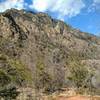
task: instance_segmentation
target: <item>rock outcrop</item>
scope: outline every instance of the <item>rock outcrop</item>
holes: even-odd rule
[[[95,36],[88,33],[81,32],[80,30],[75,29],[61,21],[52,19],[51,17],[46,14],[42,13],[35,13],[29,12],[22,10],[10,9],[3,13],[0,13],[0,87],[5,87],[9,88],[13,86],[17,88],[24,87],[28,86],[36,89],[43,92],[44,93],[53,93],[53,92],[62,90],[62,88],[67,88],[71,87],[76,88],[81,93],[85,93],[83,92],[91,93],[87,91],[95,91],[95,94],[99,94],[100,88],[100,38]]]

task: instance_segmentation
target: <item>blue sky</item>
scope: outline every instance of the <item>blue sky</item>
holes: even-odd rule
[[[84,32],[93,33],[91,34],[99,35],[100,37],[100,0],[0,0],[0,12],[4,12],[7,9],[13,8],[20,9],[33,10],[31,11],[43,12],[47,13],[51,16],[56,19],[58,19],[62,20],[75,28],[77,28]]]

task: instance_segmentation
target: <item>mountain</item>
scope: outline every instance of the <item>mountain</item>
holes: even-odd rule
[[[37,93],[50,94],[54,93],[57,91],[63,91],[63,89],[69,88],[73,88],[77,92],[82,94],[86,93],[87,94],[91,93],[93,94],[100,95],[100,41],[100,37],[95,36],[88,33],[83,32],[79,31],[81,30],[75,29],[61,21],[53,19],[48,15],[44,13],[35,13],[23,10],[10,9],[2,13],[0,13],[0,96],[4,98],[10,98],[10,100],[18,95],[22,92],[23,88],[25,89],[29,89],[30,97],[32,91]],[[28,94],[24,91],[26,93],[25,96]],[[11,94],[13,94],[12,96],[11,98]],[[34,99],[30,99],[28,100],[32,100]]]

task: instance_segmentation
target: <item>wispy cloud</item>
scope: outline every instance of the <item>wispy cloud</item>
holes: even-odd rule
[[[100,3],[100,0],[93,0],[94,3]]]
[[[93,5],[95,8],[95,10],[100,10],[100,0],[94,0]]]
[[[90,12],[98,12],[99,11],[100,13],[100,0],[93,0],[93,1],[88,10]]]
[[[24,1],[25,0],[5,0],[3,3],[3,0],[0,4],[0,12],[2,12],[8,9],[13,8],[19,9],[23,9],[25,4]]]
[[[84,9],[85,5],[82,0],[33,0],[33,3],[30,7],[38,11],[43,12],[49,11],[55,13],[59,14],[58,15],[58,18],[63,19],[65,16],[70,17],[77,16],[75,15],[79,14],[83,7]]]
[[[64,17],[71,17],[75,16],[81,12],[81,11],[83,7],[84,9],[85,5],[82,0],[31,0],[32,2],[32,4],[31,5],[27,5],[25,1],[26,0],[6,0],[0,3],[0,12],[2,12],[6,10],[7,9],[13,8],[20,9],[25,9],[23,8],[27,7],[31,9],[34,9],[40,12],[45,12],[47,11],[52,13],[56,13],[58,17],[58,19],[62,19],[63,21]]]

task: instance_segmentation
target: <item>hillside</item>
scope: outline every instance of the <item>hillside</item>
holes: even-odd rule
[[[81,32],[80,30],[75,29],[61,21],[52,19],[51,17],[46,14],[42,13],[35,13],[29,12],[22,10],[11,9],[4,12],[5,13],[0,13],[0,92],[0,96],[4,98],[5,98],[5,90],[9,91],[10,88],[19,89],[27,87],[32,87],[30,88],[34,90],[46,94],[50,94],[54,93],[58,91],[63,91],[63,88],[75,88],[75,91],[81,94],[85,94],[83,93],[89,94],[100,95],[100,42],[100,38],[95,36],[88,33]],[[8,95],[7,93],[8,97],[9,99],[9,93]],[[4,95],[1,93],[4,92]],[[14,98],[16,97],[15,95]],[[28,99],[31,100],[33,99]]]

